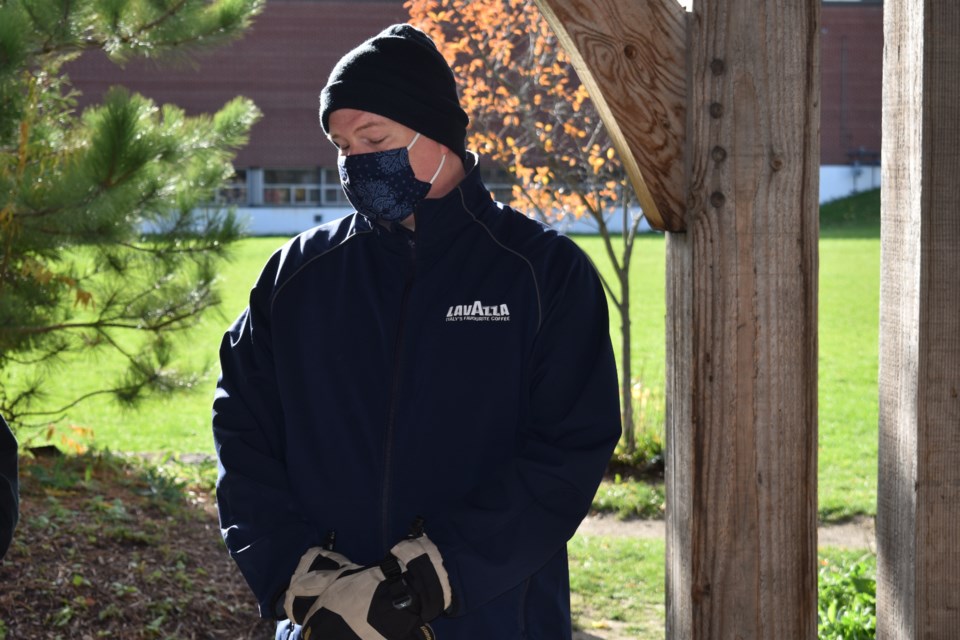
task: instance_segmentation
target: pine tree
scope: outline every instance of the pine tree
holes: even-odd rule
[[[174,54],[182,57],[199,48],[223,43],[240,36],[262,7],[262,0],[0,0],[0,411],[12,424],[54,419],[88,396],[110,392],[123,402],[133,403],[149,392],[167,392],[192,385],[197,375],[176,370],[171,336],[194,325],[204,311],[219,303],[215,287],[216,268],[228,244],[239,235],[232,215],[203,206],[233,171],[231,163],[235,150],[244,144],[259,112],[248,99],[235,98],[214,115],[186,116],[182,110],[115,87],[99,104],[77,112],[77,97],[63,66],[86,50],[101,49],[114,61]],[[95,385],[54,406],[43,396],[44,382],[64,360],[105,351],[120,354],[124,370],[112,377],[91,370]]]

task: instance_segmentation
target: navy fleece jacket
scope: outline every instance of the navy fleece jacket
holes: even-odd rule
[[[14,531],[19,519],[18,445],[16,440],[3,417],[0,415],[0,560],[4,557],[11,543]]]
[[[620,433],[618,386],[604,292],[590,261],[572,241],[492,199],[475,166],[457,188],[443,198],[424,201],[416,212],[416,232],[373,224],[358,214],[312,229],[292,239],[271,257],[252,290],[248,307],[225,334],[220,351],[221,373],[213,408],[213,428],[220,469],[217,492],[223,538],[268,618],[276,614],[276,603],[306,548],[319,545],[329,529],[337,532],[337,551],[359,564],[378,563],[419,514],[442,554],[455,597],[454,610],[432,624],[442,640],[530,638],[562,639],[571,637],[566,543],[586,513]]]

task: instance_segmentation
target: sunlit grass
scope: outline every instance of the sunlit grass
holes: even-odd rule
[[[639,640],[662,640],[665,636],[665,542],[661,539],[577,535],[567,544],[571,576],[571,600],[574,622],[577,627],[599,637],[635,638]],[[841,573],[857,561],[875,572],[876,556],[867,551],[821,547],[818,553],[818,566],[823,574],[824,568]]]
[[[819,507],[822,518],[833,520],[857,514],[876,514],[878,436],[878,334],[879,312],[879,241],[874,239],[848,239],[824,238],[820,243],[820,321],[819,414]]]
[[[575,625],[584,630],[602,636],[604,632],[615,631],[618,637],[645,638],[663,638],[665,611],[664,589],[665,573],[665,542],[661,539],[650,539],[586,536],[578,534],[567,544],[571,575],[571,603]]]
[[[51,442],[62,446],[65,436],[75,440],[75,426],[93,435],[85,438],[82,444],[122,452],[214,453],[210,422],[212,401],[218,369],[217,354],[221,337],[230,323],[245,307],[250,288],[268,257],[284,240],[277,238],[252,238],[239,241],[233,248],[231,261],[225,264],[219,279],[223,302],[219,309],[207,314],[198,326],[177,338],[180,356],[177,366],[207,372],[194,389],[172,396],[147,399],[134,409],[127,409],[117,405],[109,396],[96,396],[72,409],[63,421],[52,425],[54,432]],[[100,379],[112,380],[123,365],[119,358],[102,356],[76,358],[47,375],[43,389],[50,407],[74,397],[81,391],[95,387]],[[44,443],[48,428],[17,434],[21,440],[39,444]]]
[[[859,513],[875,514],[877,439],[877,360],[879,301],[879,244],[875,192],[825,207],[820,253],[819,496],[821,518],[836,519]],[[206,375],[194,391],[176,396],[145,401],[136,412],[120,409],[107,398],[98,398],[78,406],[59,427],[54,442],[63,434],[71,435],[67,425],[80,425],[94,434],[87,444],[118,451],[163,451],[173,453],[213,453],[209,411],[217,373],[217,350],[224,331],[245,306],[249,290],[268,257],[286,238],[250,238],[237,243],[221,275],[222,306],[219,313],[210,314],[184,340],[185,361],[192,367],[209,367]],[[631,266],[633,338],[631,348],[642,427],[662,438],[665,401],[664,389],[665,351],[665,242],[662,235],[652,234],[638,238]],[[106,358],[65,368],[49,378],[46,389],[51,398],[67,397],[74,389],[114,370],[119,364]],[[599,237],[579,236],[574,239],[587,251],[600,271],[612,279],[613,271]],[[611,307],[610,330],[616,351],[619,355],[620,318]]]

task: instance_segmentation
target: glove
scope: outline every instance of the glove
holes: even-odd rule
[[[309,640],[435,640],[433,632],[416,613],[415,600],[403,583],[399,563],[391,556],[379,566],[362,567],[328,572],[336,576],[317,598],[304,617],[303,626],[303,639]]]
[[[403,577],[416,599],[417,612],[422,619],[429,622],[451,607],[452,603],[452,590],[449,583],[449,577],[444,567],[441,555],[435,544],[425,534],[421,533],[407,538],[396,544],[390,552],[405,569]]]
[[[436,640],[433,631],[419,616],[418,599],[404,579],[402,564],[391,554],[378,566],[362,567],[351,562],[342,555],[320,548],[311,548],[302,557],[285,595],[284,609],[291,621],[303,626],[303,640]]]
[[[314,546],[306,551],[299,562],[284,596],[284,611],[291,621],[302,625],[319,598],[335,580],[346,571],[360,569],[361,567],[349,561],[346,557],[331,550]]]

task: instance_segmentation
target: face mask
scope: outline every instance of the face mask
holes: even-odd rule
[[[426,196],[444,164],[446,153],[441,158],[440,164],[429,182],[418,180],[415,176],[409,160],[409,151],[420,137],[418,132],[409,145],[404,148],[340,157],[338,163],[341,184],[350,203],[361,213],[375,221],[380,220],[398,222],[408,217]]]

